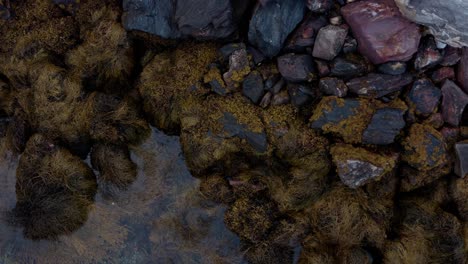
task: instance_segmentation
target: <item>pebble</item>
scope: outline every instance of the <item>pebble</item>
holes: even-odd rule
[[[442,92],[442,114],[444,118],[445,122],[453,126],[459,126],[465,109],[468,104],[468,95],[463,92],[455,83],[449,80],[446,80],[443,85],[441,90]]]
[[[320,91],[327,95],[333,95],[339,97],[345,97],[349,88],[346,85],[343,80],[337,78],[327,77],[325,78],[320,79],[319,86]]]
[[[434,112],[438,106],[441,97],[441,93],[440,89],[435,86],[429,79],[423,78],[415,81],[407,97],[407,102],[410,108],[414,110],[416,114],[423,115],[428,115]]]
[[[348,33],[348,29],[346,27],[342,27],[333,25],[328,25],[328,26],[321,28],[317,36],[314,46],[312,55],[317,58],[327,60],[331,60],[336,57],[342,48],[346,37]]]
[[[262,77],[259,72],[255,71],[253,71],[244,79],[242,87],[242,94],[251,100],[254,104],[258,104],[262,98],[264,94],[264,88],[263,81]]]
[[[314,71],[314,65],[312,57],[310,55],[304,54],[297,55],[292,53],[287,54],[277,58],[277,63],[278,69],[282,76],[287,80],[293,82],[310,81],[316,78]]]

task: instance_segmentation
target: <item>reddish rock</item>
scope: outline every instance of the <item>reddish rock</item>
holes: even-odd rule
[[[456,163],[455,168],[455,172],[459,177],[463,178],[467,176],[468,174],[468,142],[460,142],[456,144],[455,145]]]
[[[441,94],[440,89],[435,86],[429,79],[420,79],[415,81],[410,91],[406,100],[411,109],[415,111],[416,114],[424,115],[428,115],[434,112],[438,105],[440,100]]]
[[[460,62],[458,66],[458,70],[457,79],[461,86],[463,90],[467,93],[468,93],[468,48],[464,47],[466,48],[463,48],[462,54]]]
[[[401,90],[401,88],[411,83],[412,81],[412,76],[408,74],[398,75],[391,75],[371,73],[366,76],[353,79],[346,83],[349,89],[354,93],[358,95],[377,98],[382,97],[391,93]]]
[[[320,79],[319,86],[320,91],[327,95],[333,95],[339,97],[345,97],[349,88],[346,85],[343,80],[336,78],[327,77],[325,78]]]
[[[277,58],[278,71],[279,70],[281,74],[286,80],[294,82],[309,81],[315,78],[314,71],[314,66],[312,56],[303,54],[302,55],[298,55],[290,53]]]
[[[402,17],[398,9],[392,0],[366,0],[348,4],[341,9],[341,11],[345,19],[350,26],[358,42],[358,47],[359,51],[371,60],[375,64],[379,64],[391,61],[408,61],[418,49],[420,38],[420,31],[417,25]]]
[[[444,51],[445,51],[445,54],[443,59],[440,63],[440,65],[445,66],[452,66],[456,64],[460,61],[461,55],[461,49],[450,46],[447,46]]]
[[[328,26],[321,28],[317,36],[314,46],[312,55],[317,58],[327,60],[331,60],[337,56],[343,46],[346,37],[349,30],[345,27],[340,26],[328,25]]]
[[[436,114],[432,114],[425,122],[426,123],[437,129],[441,128],[444,124],[444,121],[441,113],[434,113]]]
[[[292,34],[285,47],[285,50],[290,51],[300,52],[305,51],[305,47],[310,47],[314,45],[316,35],[321,28],[327,24],[327,20],[324,16],[320,16],[313,14],[309,14],[300,25]]]
[[[433,72],[433,73],[431,77],[434,82],[439,83],[444,81],[447,79],[452,79],[452,81],[455,77],[455,72],[453,68],[451,67],[443,67]]]
[[[449,80],[446,80],[442,88],[442,97],[443,95],[442,104],[442,114],[446,123],[455,126],[459,126],[465,109],[468,104],[468,95],[463,92],[455,83]]]
[[[426,36],[422,41],[422,43],[419,49],[415,59],[414,64],[415,69],[419,71],[423,71],[427,69],[437,65],[442,61],[443,57],[438,49],[434,39],[432,36]]]

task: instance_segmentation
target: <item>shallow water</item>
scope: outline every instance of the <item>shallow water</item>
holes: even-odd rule
[[[0,263],[41,263],[169,263],[244,263],[239,247],[239,239],[223,225],[223,215],[226,208],[208,201],[202,197],[198,190],[199,181],[191,176],[185,164],[178,138],[167,136],[154,129],[151,137],[142,145],[132,149],[132,159],[138,166],[138,178],[126,191],[104,190],[100,188],[86,223],[71,235],[59,237],[57,241],[34,241],[23,238],[22,228],[9,224],[8,212],[15,206],[15,174],[18,158],[0,156]]]

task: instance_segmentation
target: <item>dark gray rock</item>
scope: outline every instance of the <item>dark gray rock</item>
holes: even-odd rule
[[[455,145],[456,163],[455,168],[455,172],[459,177],[463,178],[467,176],[468,174],[468,142],[464,141],[466,142],[460,142],[456,144]]]
[[[327,95],[333,95],[339,97],[345,97],[349,88],[346,85],[343,80],[337,78],[327,77],[325,78],[320,79],[319,86],[320,91]]]
[[[449,80],[446,80],[443,85],[441,91],[442,89],[442,114],[446,123],[455,126],[459,126],[464,112],[468,104],[468,95],[463,92],[455,83]]]
[[[315,79],[316,77],[314,73],[314,65],[312,57],[309,55],[304,54],[298,55],[291,53],[278,57],[277,62],[278,69],[281,74],[286,80],[294,82],[309,81]]]
[[[335,125],[355,115],[358,109],[362,107],[362,102],[357,99],[352,98],[348,98],[341,102],[333,101],[330,106],[332,108],[326,111],[322,111],[321,115],[315,120],[311,121],[310,127],[316,129],[320,129],[327,125]]]
[[[333,60],[330,64],[330,72],[331,76],[334,76],[347,79],[362,76],[366,74],[368,69],[365,59],[358,55],[352,54],[348,54],[344,57],[338,57]]]
[[[256,71],[252,71],[244,80],[243,83],[242,94],[251,100],[254,104],[258,104],[262,98],[264,94],[264,88],[263,81],[262,77],[260,73]]]
[[[373,116],[370,123],[365,130],[363,134],[362,141],[365,144],[385,145],[392,144],[397,136],[405,126],[404,115],[405,111],[401,109],[387,108],[383,108],[377,110]]]
[[[319,31],[314,45],[313,54],[314,57],[326,60],[331,60],[336,57],[342,48],[346,37],[349,30],[345,27],[330,25],[327,26],[322,28]]]
[[[415,58],[414,65],[415,69],[419,71],[423,71],[429,68],[433,67],[437,65],[442,61],[443,57],[441,53],[437,48],[434,38],[432,36],[428,36],[421,39],[421,44],[416,55],[416,60]]]
[[[435,86],[429,79],[425,78],[423,79],[419,79],[415,81],[410,91],[406,100],[410,108],[414,109],[416,114],[425,115],[429,115],[435,111],[439,103],[441,97],[441,93],[440,89]]]
[[[270,0],[263,4],[258,3],[255,10],[252,18],[250,22],[248,35],[249,41],[252,45],[258,48],[262,53],[271,58],[280,52],[287,37],[303,19],[306,7],[304,0]]]
[[[229,58],[229,71],[223,74],[223,78],[229,90],[235,90],[239,87],[240,83],[243,79],[250,71],[250,64],[247,53],[245,49],[238,49],[231,54]]]
[[[468,1],[460,0],[449,1],[431,0],[395,0],[402,14],[408,19],[420,24],[427,26],[432,34],[440,41],[455,47],[468,46],[468,18]]]
[[[398,75],[402,74],[406,72],[407,67],[405,62],[387,62],[389,63],[380,64],[378,68],[379,72],[386,74],[394,75]]]
[[[366,76],[353,79],[346,83],[350,91],[358,95],[364,96],[368,97],[379,98],[394,92],[399,91],[405,86],[411,83],[413,79],[411,75],[407,74],[399,75],[391,75],[371,73]]]
[[[209,39],[226,38],[230,36],[237,30],[237,26],[234,20],[233,13],[233,9],[229,0],[124,0],[123,5],[124,13],[122,19],[125,29],[130,30],[138,30],[157,35],[164,38],[177,38],[190,36],[199,39]]]

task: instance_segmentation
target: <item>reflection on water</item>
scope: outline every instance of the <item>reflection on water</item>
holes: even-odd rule
[[[154,129],[152,136],[142,145],[132,149],[132,158],[139,168],[138,179],[125,191],[99,192],[86,224],[69,236],[62,236],[56,241],[34,241],[25,239],[21,228],[8,224],[8,212],[15,207],[16,200],[15,191],[15,173],[18,158],[0,156],[0,263],[138,263],[243,263],[242,254],[239,250],[239,242],[235,235],[225,228],[223,221],[224,207],[203,199],[198,190],[199,181],[191,176],[184,162],[177,136],[171,138]]]

